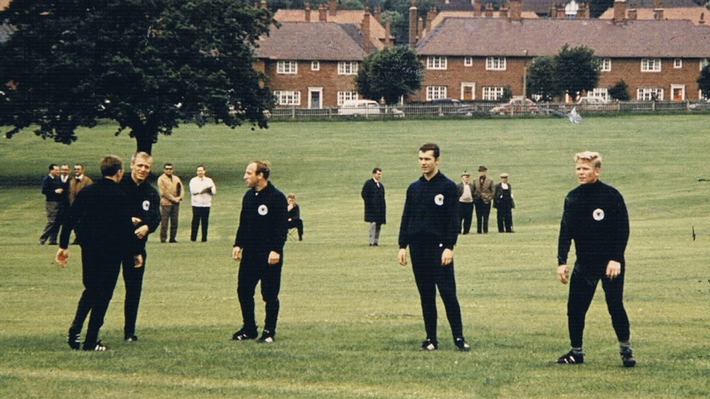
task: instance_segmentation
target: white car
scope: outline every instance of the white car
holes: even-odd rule
[[[576,104],[577,108],[584,110],[608,110],[611,103],[600,97],[581,97]]]
[[[381,107],[376,101],[372,100],[349,100],[344,102],[338,110],[338,115],[352,116],[365,115],[381,115]]]

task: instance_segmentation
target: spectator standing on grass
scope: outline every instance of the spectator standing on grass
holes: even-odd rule
[[[170,163],[165,163],[163,173],[158,179],[158,187],[160,194],[161,222],[160,237],[161,243],[165,243],[168,239],[168,227],[170,228],[169,243],[176,243],[176,237],[179,219],[179,206],[184,196],[184,187],[180,178],[174,174],[174,166]]]
[[[478,170],[479,172],[479,178],[474,179],[475,193],[475,199],[474,203],[476,212],[477,224],[477,233],[479,234],[483,233],[488,234],[489,219],[491,204],[494,194],[494,184],[492,179],[486,175],[488,169],[484,166],[480,166]]]
[[[505,232],[509,233],[513,233],[512,210],[515,206],[511,185],[508,182],[509,175],[503,172],[500,176],[500,182],[495,187],[495,192],[493,200],[493,206],[497,211],[497,220],[498,232],[501,233]]]
[[[375,167],[372,172],[372,177],[365,182],[361,191],[361,196],[364,201],[364,220],[369,223],[369,246],[378,246],[381,226],[386,223],[386,212],[385,189],[381,182],[382,174],[381,168]]]
[[[302,241],[304,232],[303,222],[300,216],[300,207],[296,201],[295,194],[289,193],[287,197],[287,201],[288,205],[287,209],[288,229],[296,228],[298,233],[299,241]]]
[[[75,230],[77,236],[80,240],[81,250],[83,291],[78,303],[75,317],[69,330],[67,344],[76,351],[81,348],[80,336],[86,317],[91,314],[83,347],[87,351],[104,351],[108,348],[100,342],[98,336],[116,284],[122,260],[129,254],[134,254],[132,267],[141,268],[143,257],[132,250],[132,236],[134,231],[128,197],[118,184],[123,175],[123,165],[120,157],[108,156],[102,159],[100,166],[102,178],[94,184],[85,188],[78,193],[67,217],[67,221],[62,230],[59,247],[55,259],[62,267],[66,266],[69,255],[68,247],[71,231]]]
[[[460,226],[460,232],[463,234],[469,234],[472,222],[475,188],[474,184],[470,182],[470,175],[468,172],[464,171],[461,176],[461,182],[457,184],[459,200]]]
[[[460,307],[456,294],[453,251],[460,230],[460,226],[457,189],[456,184],[439,171],[440,150],[437,144],[429,143],[419,148],[419,161],[422,177],[408,186],[400,227],[398,260],[401,265],[407,265],[407,247],[409,247],[412,261],[412,268],[420,297],[427,338],[422,342],[421,350],[432,351],[438,349],[436,293],[438,289],[444,305],[456,348],[461,351],[467,351],[471,348],[464,338]]]
[[[202,228],[201,241],[206,243],[208,234],[209,218],[212,200],[212,196],[216,194],[216,187],[212,179],[206,176],[206,170],[203,165],[199,165],[196,169],[197,176],[193,177],[190,181],[189,186],[191,194],[191,202],[193,213],[191,228],[191,241],[196,241],[199,228],[201,223]]]
[[[580,185],[568,193],[565,199],[558,244],[558,262],[557,277],[562,284],[570,284],[567,306],[568,324],[571,350],[556,361],[561,364],[580,364],[584,362],[583,337],[586,315],[600,279],[605,295],[607,306],[618,341],[622,362],[625,367],[633,367],[636,363],[631,349],[629,321],[623,303],[623,294],[625,271],[625,261],[624,254],[629,236],[629,222],[627,210],[623,197],[616,189],[600,181],[601,157],[597,152],[583,152],[575,155],[575,164],[576,176]],[[570,279],[567,258],[571,244],[574,240],[576,251],[576,260]]]
[[[92,179],[84,174],[84,164],[75,164],[74,169],[74,177],[70,180],[69,191],[69,200],[70,206],[74,202],[77,194],[81,189],[93,183]]]
[[[57,245],[57,236],[61,227],[59,217],[63,191],[59,174],[60,170],[57,164],[51,163],[48,168],[49,172],[42,180],[41,192],[45,197],[45,208],[47,221],[38,241],[41,246],[48,240],[50,245]]]
[[[258,333],[255,318],[255,310],[254,297],[257,284],[261,281],[261,294],[265,304],[265,323],[259,342],[266,343],[274,343],[280,306],[279,297],[283,259],[283,251],[287,234],[287,200],[283,193],[268,181],[270,169],[266,163],[259,161],[252,161],[245,169],[244,180],[249,188],[243,198],[238,227],[232,253],[233,260],[241,263],[239,267],[237,292],[241,310],[243,323],[242,328],[233,334],[232,339],[240,341],[257,338]]]
[[[160,221],[160,197],[156,189],[147,181],[152,167],[153,157],[144,152],[137,152],[132,157],[130,166],[131,170],[130,175],[124,175],[120,182],[121,187],[127,195],[134,227],[133,242],[132,244],[142,256],[144,267],[134,268],[131,255],[123,260],[123,275],[126,291],[124,307],[125,322],[124,327],[124,340],[128,342],[137,341],[136,330],[136,324],[142,289],[142,285],[145,269],[145,263],[147,259],[146,244],[149,235],[158,228]]]

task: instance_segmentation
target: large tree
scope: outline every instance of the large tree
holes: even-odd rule
[[[572,99],[576,99],[582,92],[591,91],[598,85],[601,66],[598,58],[594,56],[594,51],[586,46],[582,46],[571,48],[566,43],[555,58],[557,75],[557,79],[562,90],[569,95]]]
[[[127,129],[136,140],[138,150],[150,152],[160,133],[168,135],[183,121],[195,120],[199,123],[209,120],[235,127],[245,122],[263,128],[268,127],[264,111],[272,107],[273,99],[265,85],[265,75],[252,69],[253,49],[260,35],[267,34],[273,19],[270,10],[251,7],[245,0],[15,0],[0,15],[0,20],[6,20],[15,30],[8,41],[0,45],[0,94],[0,126],[11,126],[7,138],[30,126],[37,126],[35,133],[39,136],[68,144],[76,140],[76,129],[81,126],[93,127],[100,118],[114,119],[119,125],[118,134]]]
[[[540,96],[540,101],[552,101],[554,97],[560,96],[562,93],[557,77],[556,68],[556,61],[554,57],[550,56],[541,56],[535,58],[532,63],[527,69],[526,78],[526,91],[528,96],[534,95]]]
[[[699,77],[697,79],[698,87],[702,94],[706,98],[710,98],[710,64],[704,66],[701,70]]]
[[[412,49],[406,46],[398,46],[393,48],[387,48],[369,55],[365,58],[356,78],[356,83],[358,90],[363,97],[378,101],[383,97],[387,105],[397,103],[402,96],[407,96],[420,89],[423,71],[423,67]]]

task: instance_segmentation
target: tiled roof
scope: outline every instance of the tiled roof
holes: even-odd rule
[[[609,20],[596,20],[536,19],[513,22],[503,19],[473,18],[447,18],[438,25],[422,40],[417,44],[417,51],[419,55],[462,56],[524,56],[527,50],[528,56],[555,55],[566,43],[573,47],[584,45],[594,50],[595,55],[602,57],[624,58],[651,57],[669,57],[710,58],[710,30],[705,26],[696,25],[686,20],[638,20],[617,24]]]
[[[473,11],[443,11],[438,13],[431,23],[432,28],[439,24],[442,20],[448,17],[473,17]],[[521,15],[523,19],[534,19],[539,18],[537,14],[531,11],[522,11]],[[500,18],[498,10],[494,12],[495,17],[491,18]]]
[[[706,25],[710,22],[710,12],[707,8],[698,6],[690,7],[685,7],[665,8],[665,5],[663,8],[663,19],[686,19],[691,21],[696,24],[700,23],[701,15]],[[646,20],[651,20],[655,19],[655,12],[654,8],[636,8],[637,19]],[[614,12],[613,8],[608,8],[598,19],[614,19]],[[626,11],[627,19],[629,9],[627,7]]]
[[[364,56],[363,50],[349,34],[337,23],[281,22],[279,30],[272,26],[269,37],[263,37],[258,41],[259,46],[256,50],[256,57],[277,60],[362,61]]]

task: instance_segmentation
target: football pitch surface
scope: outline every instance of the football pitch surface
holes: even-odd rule
[[[115,126],[108,124],[79,132],[79,140],[68,147],[39,139],[29,130],[0,143],[0,211],[2,272],[0,290],[0,398],[568,398],[706,398],[710,396],[710,117],[702,115],[587,117],[578,125],[563,119],[422,120],[274,123],[267,131],[183,125],[171,137],[161,136],[153,151],[156,177],[168,161],[186,185],[200,163],[218,186],[210,218],[209,242],[189,242],[191,212],[189,201],[182,204],[177,244],[160,244],[157,231],[150,237],[136,343],[122,342],[124,284],[120,278],[100,336],[110,350],[101,354],[70,351],[65,338],[81,289],[80,247],[71,246],[69,264],[65,270],[53,263],[56,247],[36,244],[45,220],[40,184],[49,163],[85,163],[89,177],[99,178],[98,161],[105,154],[119,155],[128,163],[136,143],[125,134],[114,136]],[[437,142],[442,149],[440,170],[457,183],[464,169],[475,175],[482,164],[497,183],[499,173],[508,172],[517,207],[513,212],[515,234],[498,234],[492,209],[490,234],[461,236],[454,252],[458,294],[470,353],[456,352],[442,305],[439,300],[439,351],[423,353],[417,350],[425,335],[412,269],[397,264],[397,235],[406,186],[419,177],[417,150],[425,142]],[[631,235],[628,246],[625,297],[637,367],[623,369],[600,286],[587,316],[584,365],[556,365],[554,360],[568,350],[566,315],[567,288],[555,279],[558,226],[564,197],[575,185],[573,154],[586,150],[599,151],[603,158],[601,180],[621,190],[629,210]],[[275,344],[230,341],[230,336],[242,325],[235,291],[238,265],[230,256],[245,186],[242,177],[246,164],[255,158],[272,162],[271,182],[284,193],[295,192],[305,226],[304,241],[288,240],[285,248],[279,325]],[[387,224],[383,226],[379,247],[368,247],[360,189],[374,166],[382,167],[387,203]],[[257,291],[257,321],[263,325],[263,303]]]

